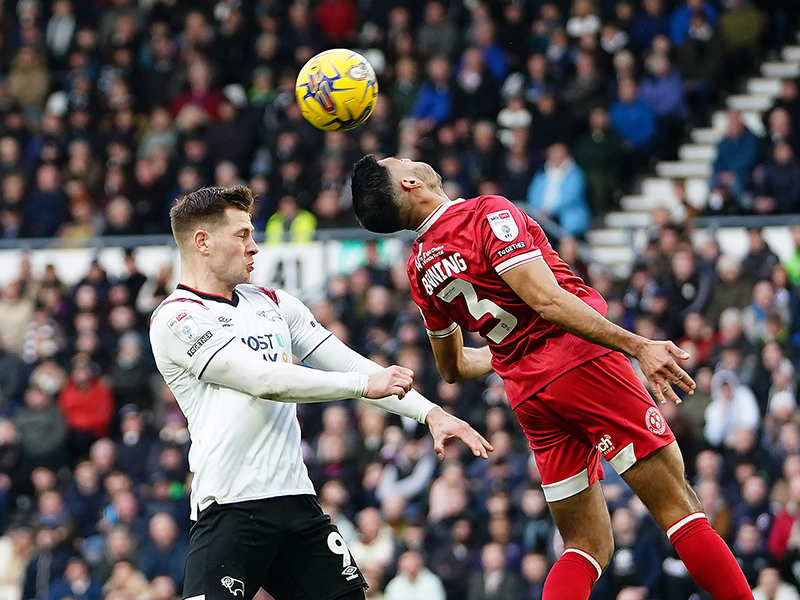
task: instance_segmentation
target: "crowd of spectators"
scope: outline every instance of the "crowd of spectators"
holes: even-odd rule
[[[36,275],[23,259],[19,279],[3,287],[0,301],[4,322],[0,337],[0,532],[0,595],[11,600],[173,600],[180,589],[189,523],[186,422],[171,393],[155,370],[146,335],[149,314],[175,283],[168,266],[149,279],[138,271],[135,251],[130,251],[123,276],[111,278],[95,263],[77,284],[65,287],[52,268]],[[450,384],[438,377],[418,312],[411,302],[403,259],[385,266],[370,243],[365,266],[330,279],[323,297],[310,305],[319,322],[357,350],[383,364],[395,363],[414,369],[417,389],[479,429],[496,448],[487,462],[475,458],[460,444],[449,445],[447,461],[438,463],[425,427],[357,402],[298,405],[307,464],[324,510],[332,516],[372,586],[369,597],[397,600],[423,596],[438,600],[541,599],[543,579],[562,546],[547,509],[535,464],[496,375],[478,381]],[[672,338],[693,356],[685,365],[699,389],[681,404],[661,407],[684,453],[690,478],[714,526],[733,549],[753,587],[799,592],[800,423],[796,372],[800,358],[800,228],[793,230],[797,252],[783,265],[755,228],[749,232],[748,252],[742,260],[721,253],[711,234],[687,232],[662,209],[655,211],[646,249],[627,280],[619,281],[599,267],[582,264],[573,238],[561,239],[559,253],[609,300],[609,319],[650,338]],[[592,597],[599,599],[686,599],[697,591],[686,570],[640,502],[611,469],[602,484],[611,510],[616,550]]]
[[[260,1],[222,0],[95,0],[91,2],[23,0],[0,5],[0,236],[84,238],[100,234],[166,233],[168,207],[174,198],[203,185],[248,182],[261,198],[254,215],[261,231],[274,213],[271,234],[291,233],[295,216],[302,215],[301,236],[318,227],[353,225],[347,190],[348,167],[364,152],[425,159],[443,173],[451,196],[496,193],[524,200],[561,223],[570,235],[584,235],[592,216],[613,206],[621,189],[657,157],[673,157],[688,124],[706,122],[721,93],[731,91],[765,51],[778,49],[788,38],[798,9],[792,3],[740,0],[559,0],[537,1],[376,0]],[[360,49],[375,67],[382,92],[372,119],[351,134],[319,132],[303,121],[294,99],[295,78],[302,63],[319,51],[336,45]],[[782,208],[794,160],[781,145],[753,182],[756,208]],[[731,180],[721,162],[720,188],[736,194],[745,181]],[[562,179],[569,179],[569,198],[562,202],[556,192]]]
[[[555,219],[569,233],[579,236],[652,156],[672,157],[688,123],[705,123],[721,92],[732,89],[760,53],[783,45],[793,17],[774,2],[633,0],[494,2],[344,0],[240,2],[20,0],[0,6],[0,238],[40,236],[80,240],[96,234],[167,233],[170,200],[203,185],[247,182],[259,197],[253,219],[270,241],[310,239],[316,229],[353,225],[347,190],[348,166],[364,152],[424,159],[438,168],[450,197],[499,192]],[[186,422],[168,388],[156,373],[145,334],[149,315],[176,282],[167,267],[150,279],[139,273],[135,250],[126,255],[126,275],[112,279],[95,263],[75,286],[65,286],[52,268],[36,274],[23,259],[20,278],[4,287],[0,296],[0,596],[4,600],[174,600],[179,597],[189,521]],[[485,463],[452,444],[447,461],[437,464],[424,428],[355,402],[300,406],[307,464],[324,508],[334,519],[370,583],[369,599],[540,600],[544,576],[562,548],[543,499],[538,473],[497,378],[451,385],[438,378],[402,265],[380,265],[373,251],[365,267],[329,280],[326,297],[312,306],[318,321],[367,356],[413,368],[420,390],[485,433],[496,449]],[[797,597],[800,556],[800,437],[795,370],[800,364],[800,230],[795,256],[783,266],[755,229],[744,262],[720,253],[712,237],[692,236],[659,209],[641,259],[625,282],[581,263],[573,237],[559,240],[561,256],[609,299],[609,318],[646,336],[674,338],[694,356],[687,367],[700,385],[694,397],[663,409],[681,444],[692,480],[717,530],[731,544],[759,598]],[[773,212],[795,208],[797,86],[786,81],[782,98],[767,118],[770,135],[759,141],[731,116],[727,138],[720,144],[709,206],[714,210]],[[619,477],[607,469],[605,485],[617,550],[593,597],[597,600],[685,599],[697,591],[679,559]],[[293,99],[296,70],[314,53],[332,45],[360,48],[377,69],[382,92],[372,118],[354,133],[322,133],[305,124]]]

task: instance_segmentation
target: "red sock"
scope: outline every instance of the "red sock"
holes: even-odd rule
[[[542,600],[584,600],[588,599],[593,586],[602,572],[600,565],[592,556],[581,550],[573,548],[567,548],[551,569],[544,584]]]
[[[752,600],[753,595],[739,566],[727,545],[711,527],[704,512],[697,512],[687,516],[668,529],[667,534],[687,569],[697,583],[716,600]]]

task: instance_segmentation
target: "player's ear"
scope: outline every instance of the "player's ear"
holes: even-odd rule
[[[195,231],[192,239],[194,246],[201,254],[206,255],[209,253],[209,246],[210,236],[208,231],[204,229],[199,229]]]
[[[402,178],[400,182],[402,187],[404,191],[409,191],[421,187],[422,181],[418,177],[411,175]]]

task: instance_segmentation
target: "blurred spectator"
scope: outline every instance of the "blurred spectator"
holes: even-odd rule
[[[70,432],[70,444],[75,457],[84,456],[92,442],[108,434],[114,408],[114,402],[111,390],[98,374],[96,365],[91,364],[90,357],[81,353],[73,357],[70,376],[64,385],[59,396],[59,406],[64,415],[65,420]]]
[[[624,142],[622,138],[615,130],[611,129],[608,112],[603,107],[596,107],[589,114],[589,132],[577,139],[573,148],[575,160],[585,173],[588,186],[589,201],[594,214],[600,214],[613,206],[624,159],[623,148]]]
[[[535,175],[531,182],[527,197],[528,206],[535,213],[539,211],[546,216],[554,218],[568,234],[580,237],[584,235],[590,224],[591,217],[586,202],[586,183],[584,174],[571,158],[567,149],[563,144],[554,144],[548,148],[544,169]]]
[[[739,114],[730,109],[727,113],[728,121],[725,137],[717,144],[717,155],[713,165],[711,187],[724,189],[732,198],[734,205],[738,205],[743,194],[750,186],[751,171],[755,166],[758,156],[759,139],[744,125]],[[708,201],[716,209],[713,198]]]
[[[792,147],[787,142],[779,142],[773,147],[771,159],[758,170],[755,175],[755,197],[753,203],[754,211],[758,214],[785,213],[793,213],[800,210],[800,163],[795,157]]]
[[[762,548],[762,538],[761,534],[756,526],[745,522],[738,530],[734,546],[734,554],[743,571],[751,588],[755,588],[757,584],[758,576],[764,569],[769,567],[769,559]]]
[[[395,543],[390,529],[384,521],[379,510],[369,506],[358,513],[356,520],[358,531],[358,538],[350,546],[350,551],[357,564],[375,568],[384,569],[392,558],[395,550]]]
[[[612,104],[609,110],[609,115],[612,126],[622,137],[631,152],[643,154],[649,150],[655,138],[656,132],[656,121],[655,114],[649,104],[640,97],[635,81],[629,78],[625,78],[618,83],[618,100]]]
[[[187,543],[180,534],[177,524],[171,515],[162,512],[156,514],[150,519],[148,527],[149,534],[145,546],[140,564],[141,571],[149,580],[160,575],[167,575],[180,585],[183,580],[184,566],[188,549]]]
[[[599,592],[610,598],[616,597],[623,588],[630,586],[643,586],[652,594],[658,593],[661,577],[660,565],[663,558],[655,540],[647,534],[640,535],[640,525],[631,508],[623,506],[615,510],[611,518],[611,523],[614,539],[615,549],[602,580],[598,582]]]
[[[797,600],[800,596],[796,588],[790,584],[782,580],[778,569],[771,567],[767,567],[759,574],[758,581],[758,585],[753,590],[753,596],[755,600]]]
[[[63,578],[55,580],[50,587],[47,600],[58,600],[65,597],[69,597],[78,600],[102,600],[102,584],[91,577],[88,565],[83,558],[74,557],[69,559],[64,570]]]
[[[729,307],[744,309],[750,302],[751,297],[752,285],[740,262],[731,255],[724,254],[720,256],[716,264],[717,278],[714,284],[709,305],[706,313],[711,322],[718,323],[723,310]]]
[[[33,539],[33,534],[31,530],[23,527],[9,529],[0,539],[0,597],[4,600],[22,600],[22,590],[26,568],[33,555],[34,550]]]
[[[695,15],[701,15],[711,28],[715,27],[718,21],[718,14],[714,5],[707,0],[687,0],[673,11],[670,21],[670,40],[676,47],[680,47],[687,41],[687,37],[691,39],[691,32],[692,20]]]
[[[503,546],[499,543],[491,542],[484,546],[481,552],[481,569],[479,573],[474,574],[470,580],[467,595],[467,600],[498,600],[504,598],[515,598],[518,592],[519,582],[517,576],[507,569]]]
[[[592,109],[602,105],[606,97],[606,89],[607,85],[605,79],[597,67],[595,60],[591,54],[582,51],[575,59],[575,75],[565,85],[562,91],[561,98],[566,106],[573,123],[585,123]]]
[[[734,373],[727,371],[718,371],[712,380],[712,401],[706,410],[705,416],[706,422],[704,433],[705,438],[712,446],[721,446],[738,427],[743,426],[753,430],[759,425],[760,417],[757,403],[751,390],[740,382]]]
[[[24,404],[14,415],[14,424],[18,431],[21,448],[24,456],[36,464],[59,466],[65,463],[64,453],[66,449],[68,432],[63,415],[54,404],[51,397],[41,388],[31,385],[26,391],[24,397]]]
[[[670,21],[662,0],[644,0],[642,3],[643,10],[634,20],[632,26],[632,40],[636,49],[641,53],[647,51],[651,46],[653,38],[658,35],[669,35]]]
[[[671,64],[668,54],[654,53],[647,58],[646,65],[649,75],[643,78],[639,91],[640,98],[651,107],[657,120],[658,134],[657,150],[660,156],[670,158],[674,156],[683,136],[683,127],[689,115],[684,94],[684,85],[680,71]]]
[[[286,240],[297,243],[311,241],[316,230],[317,220],[313,214],[299,206],[297,199],[293,196],[287,195],[280,199],[275,213],[268,219],[266,227],[266,239],[268,243],[280,243]]]
[[[742,75],[747,73],[752,69],[753,57],[758,51],[766,25],[767,25],[765,17],[761,10],[746,0],[728,0],[727,9],[723,11],[719,23],[719,30],[725,45],[727,57],[729,80],[734,81]]]
[[[415,550],[404,552],[400,557],[398,563],[398,574],[386,585],[385,600],[446,600],[445,590],[439,577],[426,568],[421,555]]]
[[[742,262],[742,267],[750,276],[754,281],[765,280],[770,280],[773,268],[780,262],[777,256],[769,247],[763,237],[762,231],[758,228],[748,228],[748,252]]]
[[[429,132],[434,126],[439,125],[451,116],[453,108],[453,92],[450,85],[449,77],[450,65],[445,57],[434,57],[429,61],[427,70],[428,78],[421,86],[412,111],[412,115],[418,122],[422,132]]]
[[[466,600],[470,578],[478,557],[473,547],[473,525],[467,518],[459,518],[453,522],[449,532],[447,542],[440,544],[431,557],[429,562],[432,570],[441,578],[448,599],[459,600]]]
[[[45,101],[49,92],[51,83],[51,74],[45,62],[33,46],[22,46],[16,53],[7,76],[8,93],[30,117],[36,117],[44,107]]]
[[[421,55],[425,58],[436,56],[441,56],[453,59],[460,43],[458,31],[451,20],[447,18],[447,14],[445,4],[438,0],[431,0],[425,4],[423,23],[417,29],[417,47]]]

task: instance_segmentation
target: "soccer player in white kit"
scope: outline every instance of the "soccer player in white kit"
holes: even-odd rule
[[[150,337],[157,366],[187,418],[191,439],[189,461],[192,474],[192,526],[182,598],[193,600],[251,599],[261,586],[279,600],[363,600],[366,583],[336,527],[321,510],[302,458],[300,429],[296,414],[296,403],[361,398],[391,412],[429,424],[437,454],[443,457],[445,439],[457,436],[478,456],[485,458],[492,446],[468,425],[411,390],[413,372],[398,366],[383,368],[353,351],[315,321],[307,306],[283,291],[261,288],[248,283],[257,251],[249,212],[253,199],[248,187],[203,188],[178,201],[170,211],[171,227],[181,255],[181,284],[151,315]],[[293,365],[293,354],[314,369]]]

